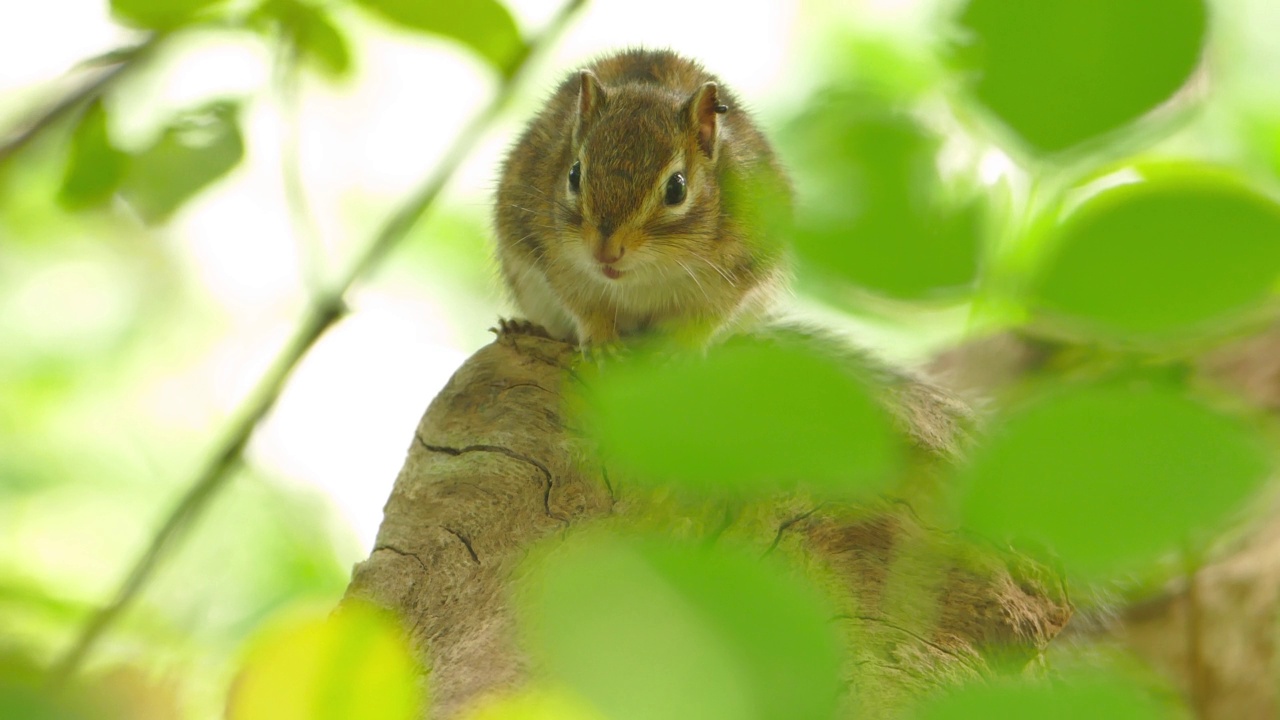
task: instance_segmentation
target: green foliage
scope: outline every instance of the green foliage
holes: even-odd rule
[[[112,14],[123,23],[139,28],[162,31],[172,30],[188,23],[197,18],[205,11],[223,3],[226,0],[110,0]]]
[[[904,112],[890,108],[884,99],[867,92],[829,92],[792,123],[787,134],[790,160],[814,191],[798,220],[793,240],[806,272],[818,279],[845,281],[895,297],[913,299],[935,297],[966,288],[974,281],[985,228],[985,207],[975,194],[942,184],[935,169],[940,140]]]
[[[330,79],[342,79],[350,75],[352,67],[352,58],[349,42],[329,13],[321,9],[297,0],[267,0],[258,10],[258,17],[274,22],[286,38],[286,42],[298,52],[301,58]]]
[[[107,126],[107,115],[100,99],[90,104],[80,119],[70,141],[70,154],[62,186],[59,193],[59,200],[66,208],[74,210],[99,205],[107,201],[117,190],[128,166],[128,155],[112,145]]]
[[[705,357],[636,356],[632,361],[610,364],[589,383],[582,425],[597,437],[607,458],[642,482],[673,482],[705,492],[764,492],[801,483],[841,496],[867,495],[883,487],[899,464],[899,448],[888,418],[851,367],[840,359],[820,357],[797,346],[742,340],[711,349]]]
[[[1270,461],[1260,440],[1238,422],[1166,388],[1105,384],[1064,389],[1000,420],[989,439],[976,449],[963,479],[968,488],[963,509],[968,525],[994,538],[1021,537],[1048,544],[1074,573],[1100,579],[1121,570],[1133,570],[1202,539],[1204,531],[1218,529],[1266,477]]]
[[[644,720],[661,717],[715,720],[812,720],[831,718],[839,689],[839,656],[824,604],[800,579],[754,557],[725,548],[682,546],[655,540],[627,540],[588,533],[550,551],[523,582],[522,598],[531,650],[555,678],[577,691],[612,720]]]
[[[1270,311],[1280,276],[1280,208],[1273,199],[1280,154],[1280,111],[1243,94],[1240,76],[1274,77],[1274,68],[1232,62],[1227,41],[1253,45],[1243,3],[1217,2],[1212,36],[1202,0],[963,0],[943,34],[958,36],[949,68],[935,62],[925,37],[848,36],[829,64],[854,78],[806,77],[788,87],[829,87],[783,128],[778,147],[802,197],[794,234],[803,289],[846,300],[852,286],[895,301],[913,320],[886,317],[868,303],[852,309],[857,321],[933,351],[933,338],[1002,322],[1005,329],[1068,336],[1091,384],[1066,381],[1060,367],[1010,390],[1019,407],[993,400],[995,419],[958,475],[969,491],[959,502],[966,526],[990,538],[1047,548],[1074,577],[1091,581],[1150,572],[1168,554],[1201,548],[1247,501],[1274,465],[1253,427],[1204,400],[1182,377],[1198,351]],[[0,630],[49,657],[100,601],[154,514],[176,466],[185,469],[213,431],[208,416],[180,429],[132,416],[214,348],[219,318],[184,293],[202,282],[174,267],[185,242],[155,242],[110,200],[121,194],[148,225],[162,224],[239,164],[246,151],[236,103],[214,102],[172,119],[151,146],[135,152],[111,137],[114,130],[155,124],[127,100],[170,55],[130,48],[92,60],[96,66],[130,64],[74,117],[61,116],[23,153],[0,161],[0,397],[0,526],[20,550],[0,561]],[[591,535],[546,553],[528,572],[524,619],[544,681],[475,711],[475,718],[828,718],[840,688],[829,614],[804,581],[734,551]],[[610,358],[587,382],[584,422],[625,478],[747,500],[799,485],[823,498],[862,499],[901,479],[903,447],[856,366],[791,346],[736,342],[699,357]],[[220,708],[228,655],[282,608],[304,597],[331,606],[344,586],[351,556],[314,500],[241,477],[121,626],[107,658],[146,657],[146,672],[178,674]],[[416,702],[413,668],[391,626],[359,614],[268,631],[251,651],[232,717],[408,717]],[[287,60],[299,60],[331,80],[351,77],[359,49],[341,6],[305,0],[108,0],[114,18],[175,46],[196,33],[255,30]],[[924,711],[919,720],[989,717],[1168,717],[1178,712],[1115,679],[966,688]],[[479,203],[429,215],[400,263],[429,273],[434,290],[457,291],[450,321],[483,329],[489,320]],[[450,39],[507,76],[528,50],[510,13],[496,0],[358,0],[358,5],[403,29]],[[0,664],[0,719],[153,717],[49,696],[38,667]],[[1202,116],[1183,115],[1160,145],[1139,133],[1194,75],[1206,45],[1215,54]],[[750,223],[778,222],[765,198],[788,194],[745,177],[723,187],[726,206]],[[1119,163],[1141,178],[1077,201],[1081,178],[1136,150],[1175,164]],[[972,115],[990,117],[1017,150],[1013,166],[978,186],[978,159],[1008,160],[963,124]],[[1167,377],[1117,381],[1109,365],[1148,366],[1152,351],[1178,355]],[[935,598],[913,585],[885,596],[896,607],[922,608],[916,632],[929,633]],[[974,322],[914,318],[941,298]],[[1244,177],[1212,164],[1230,156],[1273,177]],[[383,211],[382,198],[360,197],[359,205]],[[918,561],[921,589],[934,570]],[[218,569],[218,588],[201,581]]]
[[[1092,336],[1127,341],[1168,339],[1225,327],[1240,311],[1258,307],[1280,279],[1280,205],[1217,168],[1193,164],[1150,168],[1147,179],[1106,190],[1087,201],[1053,230],[1052,250],[1032,292],[1034,306],[1061,321],[1082,325]]]
[[[330,616],[327,608],[268,630],[254,643],[228,702],[227,720],[415,720],[422,716],[421,668],[415,661],[400,626],[383,611],[355,603],[346,604]]]
[[[911,720],[982,720],[1010,718],[1034,718],[1038,720],[1078,720],[1084,718],[1094,718],[1110,720],[1169,720],[1183,716],[1172,704],[1154,699],[1146,690],[1114,677],[1074,679],[1068,682],[1051,684],[1022,684],[1000,683],[989,685],[971,685],[931,703]]]
[[[973,97],[991,111],[1023,141],[1039,152],[1059,152],[1126,125],[1168,99],[1184,84],[1197,65],[1206,31],[1207,13],[1203,0],[1043,0],[1036,2],[1009,2],[1005,0],[969,0],[957,19],[958,45],[954,50],[957,69],[963,73]]]
[[[239,107],[233,102],[218,101],[179,116],[162,133],[154,144],[133,157],[123,182],[122,193],[145,221],[150,224],[162,223],[175,213],[186,201],[234,168],[243,159],[244,147],[238,124]]]
[[[504,75],[512,70],[516,61],[526,50],[514,20],[505,6],[495,0],[434,0],[427,2],[420,0],[357,0],[362,6],[390,21],[411,30],[450,38],[462,43],[488,62]]]

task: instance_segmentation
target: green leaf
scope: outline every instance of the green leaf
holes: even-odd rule
[[[59,191],[59,202],[66,208],[75,210],[99,205],[110,199],[120,185],[128,164],[128,155],[112,145],[109,135],[107,114],[100,100],[95,100],[82,115],[71,137],[69,158],[62,185]]]
[[[914,299],[936,297],[968,288],[975,278],[985,224],[985,206],[973,195],[956,197],[944,187],[935,169],[939,140],[907,115],[888,106],[884,100],[871,93],[830,93],[793,124],[787,134],[790,156],[805,188],[809,188],[794,233],[795,248],[801,262],[802,280],[847,282],[897,298]]]
[[[327,12],[295,0],[268,0],[259,8],[256,18],[269,20],[298,51],[302,59],[331,79],[339,79],[349,75],[352,65],[351,54],[347,38],[335,24]]]
[[[238,106],[232,102],[217,102],[183,115],[165,129],[154,145],[135,156],[123,185],[123,194],[148,224],[163,223],[188,200],[236,166],[244,155],[244,145],[238,125]]]
[[[957,19],[960,39],[953,52],[971,94],[1034,150],[1050,153],[1060,151],[1128,124],[1170,98],[1185,83],[1197,65],[1206,33],[1206,10],[1203,0],[1038,0],[1034,2],[1011,2],[1007,0],[969,0]]]
[[[531,652],[557,680],[569,686],[614,720],[647,720],[653,718],[698,718],[702,720],[827,720],[832,718],[839,689],[839,653],[827,618],[829,614],[815,592],[799,579],[753,556],[721,548],[680,546],[658,541],[627,541],[590,533],[555,549],[532,568],[522,584],[523,618]]]
[[[414,658],[399,626],[379,609],[347,602],[336,612],[313,613],[279,623],[256,640],[229,697],[227,720],[354,720],[362,717],[383,720],[415,720],[421,717],[424,700],[420,686],[423,671]]]
[[[111,10],[116,19],[130,26],[146,29],[165,31],[174,29],[193,21],[199,13],[223,2],[225,0],[110,0]]]
[[[1031,305],[1050,318],[1101,337],[1157,341],[1210,329],[1267,297],[1280,275],[1280,205],[1217,170],[1193,165],[1163,169],[1146,181],[1118,186],[1095,195],[1065,220],[1050,239],[1051,255],[1033,286]]]
[[[16,654],[9,648],[0,648],[0,720],[107,720],[108,716],[105,712],[89,712],[79,687],[54,693],[48,686],[46,671],[38,666],[29,658]]]
[[[1270,472],[1268,456],[1257,436],[1240,423],[1167,389],[1112,384],[1067,388],[1034,403],[995,425],[999,429],[976,451],[963,475],[968,491],[963,503],[967,525],[995,539],[1020,538],[1049,545],[1070,571],[1090,578],[1135,568],[1202,539],[1201,534],[1221,527],[1225,518],[1240,508]]]
[[[764,493],[801,483],[838,495],[876,492],[891,477],[898,464],[900,445],[886,414],[856,376],[859,366],[819,355],[797,346],[742,340],[712,348],[705,356],[649,359],[641,354],[630,361],[610,364],[590,382],[582,425],[597,438],[606,459],[640,482],[675,482],[697,490]]]
[[[388,20],[412,30],[448,37],[461,42],[490,63],[503,75],[513,71],[515,63],[525,50],[524,44],[514,20],[505,6],[495,0],[357,0],[361,5]]]
[[[970,685],[927,704],[912,720],[982,720],[1022,718],[1040,720],[1081,720],[1088,717],[1103,720],[1167,720],[1185,716],[1167,701],[1159,700],[1146,691],[1118,678],[1089,678],[1067,683],[1045,684],[1014,684],[1007,682]]]
[[[298,23],[294,28],[295,40],[304,57],[328,77],[336,79],[344,77],[349,74],[352,65],[349,45],[345,37],[326,14],[318,11],[313,11],[302,16]]]

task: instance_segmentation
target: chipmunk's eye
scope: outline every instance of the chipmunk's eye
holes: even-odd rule
[[[678,172],[671,175],[667,182],[664,200],[667,205],[677,205],[684,201],[687,192],[685,175],[684,177],[683,173]]]
[[[568,177],[569,186],[572,192],[576,193],[580,192],[581,174],[581,170],[580,161],[575,161],[569,172]]]

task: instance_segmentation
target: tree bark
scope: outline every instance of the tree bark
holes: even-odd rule
[[[530,333],[506,332],[467,361],[430,405],[419,426],[387,506],[375,549],[356,569],[346,596],[392,609],[403,617],[413,645],[430,672],[431,718],[454,718],[488,695],[515,690],[531,678],[530,662],[520,649],[506,586],[532,544],[561,535],[589,521],[654,530],[689,539],[735,542],[787,557],[836,599],[841,611],[834,622],[849,644],[845,711],[863,718],[882,717],[933,687],[1032,659],[1067,622],[1071,611],[1057,577],[1027,560],[999,554],[929,525],[930,510],[900,499],[861,506],[819,501],[797,492],[747,503],[679,502],[664,493],[643,490],[607,472],[588,444],[567,427],[561,408],[561,389],[573,380],[574,347]],[[953,415],[943,395],[909,382],[886,393],[919,449],[906,485],[925,488],[939,481],[940,465],[957,440]]]

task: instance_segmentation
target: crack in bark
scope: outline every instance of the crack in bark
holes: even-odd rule
[[[430,570],[420,556],[415,553],[409,552],[389,544],[383,544],[375,547],[372,552],[376,553],[379,551],[385,550],[404,557],[411,557],[418,563],[423,570],[425,574],[430,575]]]
[[[461,533],[451,528],[444,526],[439,526],[444,530],[457,538],[464,546],[475,563],[479,564],[480,562],[478,556],[473,547],[469,539]]]
[[[773,541],[763,554],[764,556],[768,556],[778,547],[785,532],[797,523],[811,516],[824,506],[827,503],[823,502],[806,511],[785,521],[780,524]]]
[[[442,453],[452,456],[458,456],[473,452],[488,452],[500,454],[531,465],[538,469],[543,475],[545,479],[545,487],[543,495],[543,504],[546,515],[566,525],[570,524],[568,519],[550,510],[550,495],[555,483],[553,474],[545,464],[531,457],[501,446],[482,444],[471,445],[460,448],[428,444],[419,434],[415,434],[415,440],[428,451]]]
[[[856,615],[840,614],[835,619],[854,620],[879,624],[890,629],[895,630],[916,639],[941,653],[953,658],[962,664],[968,667],[976,673],[981,673],[981,669],[974,665],[972,658],[945,647],[913,631],[890,622],[882,617],[863,615]]]

